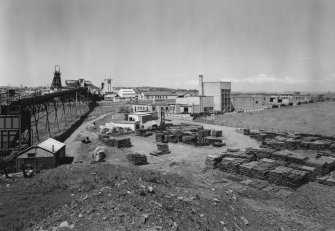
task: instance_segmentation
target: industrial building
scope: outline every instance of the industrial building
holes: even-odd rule
[[[171,99],[175,99],[177,98],[177,94],[169,91],[153,91],[149,92],[142,92],[139,96],[139,100],[154,100]]]
[[[175,101],[170,103],[168,102],[159,102],[143,104],[133,104],[132,107],[132,112],[157,112],[159,116],[162,112],[169,114],[171,113],[175,113]]]
[[[217,82],[203,82],[203,76],[199,74],[199,95],[202,96],[213,96],[214,110],[215,111],[231,112],[231,82],[215,81]]]
[[[100,93],[103,95],[111,93],[115,92],[114,91],[114,90],[112,86],[112,80],[111,78],[109,79],[104,79],[104,83],[103,81],[101,85],[101,89]]]
[[[135,91],[132,89],[119,89],[118,93],[118,97],[129,100],[131,99],[135,99],[136,95]]]
[[[241,109],[246,110],[263,109],[265,106],[265,98],[261,95],[234,95],[232,96],[231,97],[231,103],[234,110],[238,110]]]
[[[158,115],[157,112],[133,112],[135,113],[130,113],[128,116],[128,121],[132,121],[139,122],[141,126],[142,125],[147,122],[149,121],[158,119]]]
[[[191,96],[189,97],[181,98],[177,98],[176,101],[176,105],[175,112],[178,113],[195,113],[208,112],[212,112],[214,108],[214,97],[212,96]]]
[[[39,144],[35,146],[32,146],[24,150],[19,153],[16,162],[16,167],[18,171],[22,169],[22,164],[24,164],[26,168],[31,168],[35,170],[48,169],[56,167],[56,164],[60,162],[61,159],[65,157],[65,144],[49,137],[48,139]]]

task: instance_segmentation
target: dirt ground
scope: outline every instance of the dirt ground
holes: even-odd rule
[[[257,187],[258,181],[244,177],[226,174],[218,170],[208,169],[205,165],[205,156],[212,153],[220,153],[231,147],[243,150],[248,147],[258,148],[260,143],[248,137],[236,132],[234,128],[216,125],[179,120],[173,119],[173,124],[186,123],[201,124],[207,129],[213,129],[222,130],[223,134],[223,140],[228,145],[225,147],[217,148],[210,146],[197,147],[180,143],[175,144],[169,143],[170,154],[159,156],[152,156],[149,153],[156,149],[155,136],[143,137],[133,135],[128,135],[131,139],[133,147],[125,149],[121,149],[110,148],[107,158],[107,163],[116,164],[123,166],[131,166],[124,156],[128,153],[138,152],[147,156],[149,164],[138,168],[162,172],[163,174],[172,173],[183,177],[188,181],[199,185],[199,188],[204,188],[222,191],[231,190],[238,195],[241,196],[241,200],[257,212],[264,215],[268,221],[279,223],[284,228],[281,230],[331,230],[335,223],[329,216],[329,213],[335,215],[335,209],[330,209],[335,205],[335,201],[329,199],[329,195],[335,195],[327,186],[320,185],[316,183],[310,183],[295,191],[290,188],[270,185],[261,190]],[[93,142],[90,144],[80,144],[76,152],[75,160],[81,162],[91,162],[90,152],[99,144],[97,140],[96,130],[86,129],[84,124],[80,133],[91,136]],[[309,206],[312,200],[320,202],[312,204],[317,208],[313,210],[305,210],[304,205]],[[318,190],[327,191],[328,195],[317,195]],[[246,182],[253,181],[253,186],[246,184]],[[315,216],[320,217],[320,219],[310,219]],[[104,122],[109,121],[106,116]],[[260,185],[265,182],[259,182]],[[299,200],[301,204],[297,204]]]
[[[225,173],[217,169],[210,169],[204,165],[206,154],[219,153],[230,147],[243,150],[248,147],[260,147],[258,142],[236,132],[234,128],[207,124],[202,124],[205,128],[222,130],[226,147],[216,148],[211,146],[197,147],[180,143],[174,144],[168,143],[171,153],[157,157],[148,154],[157,148],[154,136],[142,137],[129,134],[133,147],[121,149],[107,147],[106,163],[94,163],[90,153],[98,146],[103,146],[98,140],[98,125],[108,122],[117,113],[105,110],[94,114],[67,139],[67,155],[74,156],[74,164],[66,165],[36,175],[31,179],[18,178],[14,181],[10,180],[0,179],[0,208],[0,230],[171,230],[295,230],[335,230],[335,190],[331,187],[312,182],[303,186],[295,191],[289,188],[271,185],[260,187],[264,182],[249,178]],[[133,166],[126,160],[126,154],[137,152],[147,155],[149,165]],[[92,143],[84,144],[80,141],[87,136],[91,138]],[[194,123],[175,119],[172,123]]]

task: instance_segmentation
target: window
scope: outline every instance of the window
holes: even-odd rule
[[[256,104],[258,104],[258,101],[256,101]]]
[[[27,156],[28,154],[28,158],[36,157],[35,153],[28,153]]]

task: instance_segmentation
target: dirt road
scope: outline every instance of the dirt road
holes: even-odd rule
[[[81,141],[83,139],[88,136],[90,139],[99,137],[97,135],[97,134],[89,132],[86,129],[89,124],[94,124],[92,123],[102,119],[108,115],[113,113],[111,111],[110,113],[106,113],[98,117],[91,118],[91,119],[83,124],[75,131],[73,133],[65,142],[66,146],[66,155],[72,157],[74,157],[74,162],[76,162],[78,157],[78,151],[80,147]]]

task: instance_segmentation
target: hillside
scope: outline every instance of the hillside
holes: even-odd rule
[[[276,230],[279,226],[268,221],[260,213],[256,213],[241,200],[231,191],[218,191],[194,184],[175,174],[161,173],[145,170],[135,167],[125,167],[108,164],[76,164],[74,165],[65,165],[38,175],[31,179],[18,178],[14,183],[1,179],[0,189],[1,195],[0,199],[1,205],[0,230],[69,230],[120,230],[262,230],[262,226],[268,229]]]
[[[203,119],[203,117],[197,120],[201,122],[207,122],[236,127],[245,127],[253,129],[261,129],[279,131],[285,131],[295,133],[303,133],[318,134],[330,136],[335,135],[335,102],[329,102],[325,103],[306,104],[292,107],[286,107],[253,112],[236,113],[216,116]]]

